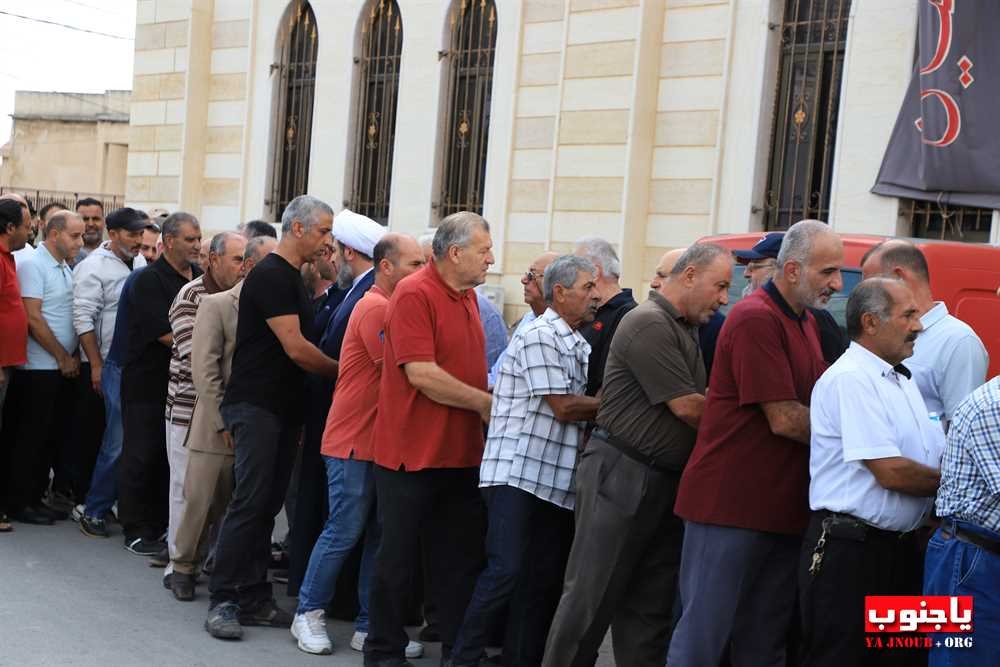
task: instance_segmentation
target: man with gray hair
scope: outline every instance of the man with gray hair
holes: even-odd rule
[[[587,395],[595,396],[602,386],[611,343],[618,326],[624,315],[637,305],[631,290],[620,286],[621,264],[614,247],[607,240],[597,237],[584,237],[576,242],[575,255],[586,258],[593,263],[597,272],[597,285],[600,296],[600,304],[594,321],[585,325],[580,332],[591,346],[591,356],[589,361]]]
[[[248,240],[242,235],[234,232],[221,232],[212,237],[205,273],[183,286],[175,298],[168,312],[172,335],[172,343],[166,406],[167,457],[169,466],[169,492],[167,550],[157,556],[157,566],[167,565],[166,575],[170,575],[173,568],[169,566],[170,552],[176,552],[175,538],[178,524],[184,504],[184,480],[187,463],[187,446],[188,432],[197,396],[191,374],[191,354],[194,323],[198,308],[203,296],[230,289],[243,277],[244,250]]]
[[[476,665],[509,603],[503,659],[509,664],[528,665],[541,663],[547,632],[559,598],[566,560],[572,542],[577,454],[582,445],[586,423],[597,414],[598,399],[584,395],[590,348],[577,329],[595,316],[599,299],[593,263],[584,258],[567,255],[556,258],[544,271],[543,296],[549,307],[514,339],[504,359],[494,390],[490,427],[480,469],[480,486],[487,504],[488,526],[486,545],[488,561],[478,580],[453,647],[451,664],[456,667]]]
[[[305,402],[304,373],[309,372],[335,377],[339,366],[308,340],[314,316],[312,303],[300,275],[301,264],[311,261],[322,244],[331,242],[332,208],[314,196],[300,195],[291,201],[282,215],[282,236],[276,250],[263,259],[245,279],[240,296],[236,338],[231,374],[220,409],[226,433],[233,440],[235,456],[233,497],[217,541],[215,564],[209,584],[211,599],[205,629],[219,639],[241,639],[243,625],[290,627],[293,615],[277,606],[267,574],[270,541],[275,515],[281,510],[301,432]]]
[[[449,654],[481,566],[484,513],[477,485],[483,449],[483,423],[489,423],[491,405],[484,354],[484,336],[473,288],[484,282],[487,270],[494,260],[488,222],[473,212],[458,212],[441,221],[433,241],[434,261],[398,285],[387,307],[383,365],[374,435],[375,483],[382,533],[370,598],[370,631],[365,643],[365,665],[373,667],[403,664],[408,639],[405,631],[406,601],[417,564],[414,559],[422,533],[436,536],[429,542],[431,579],[439,589],[429,593],[440,608],[440,625],[444,656]]]
[[[681,480],[674,512],[685,520],[680,577],[682,615],[671,642],[668,661],[670,666],[717,665],[728,645],[735,664],[783,664],[795,597],[795,574],[802,534],[808,525],[809,443],[810,395],[814,384],[827,366],[821,350],[819,328],[808,307],[823,307],[842,286],[843,245],[839,237],[824,223],[810,220],[797,223],[786,232],[778,257],[778,270],[771,282],[733,306],[719,336],[713,372],[696,443]]]
[[[168,315],[170,307],[181,288],[203,272],[196,264],[201,243],[199,220],[189,213],[177,212],[165,219],[162,230],[164,251],[158,260],[137,274],[124,299],[128,313],[121,392],[124,438],[120,461],[119,516],[124,534],[125,548],[138,555],[151,556],[158,554],[165,545],[160,539],[167,527],[168,513],[169,466],[166,453],[165,413],[173,337]]]
[[[592,664],[611,624],[616,664],[634,666],[664,665],[670,632],[683,528],[673,511],[680,476],[695,441],[705,403],[706,375],[697,332],[727,300],[733,270],[730,252],[716,244],[694,244],[682,255],[658,290],[651,290],[646,301],[625,315],[611,346],[595,429],[578,465],[575,536],[566,569],[564,589],[547,642],[543,666],[550,667]]]
[[[812,392],[809,503],[812,512],[798,562],[798,584],[802,629],[802,665],[921,664],[925,650],[900,651],[890,660],[872,660],[872,651],[865,646],[865,596],[873,594],[896,596],[920,595],[922,588],[922,562],[917,531],[930,513],[940,483],[940,463],[946,440],[939,422],[929,419],[915,377],[903,363],[911,357],[922,329],[916,297],[904,283],[893,279],[870,278],[856,285],[847,302],[847,328],[852,341],[847,351],[819,378]],[[947,579],[958,581],[955,572],[950,570]]]

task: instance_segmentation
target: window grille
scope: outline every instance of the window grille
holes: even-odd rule
[[[827,220],[829,212],[830,189],[838,115],[840,90],[851,0],[787,0],[782,24],[772,26],[781,30],[781,51],[775,104],[767,190],[764,204],[765,230],[784,230],[799,220],[807,218]]]
[[[399,70],[403,36],[399,6],[395,0],[370,0],[361,21],[361,51],[355,62],[359,69],[359,85],[356,110],[355,151],[352,192],[349,202],[350,209],[386,225],[389,213],[391,178],[399,80]]]
[[[444,121],[444,145],[438,214],[442,218],[459,211],[467,210],[482,214],[496,43],[497,27],[497,14],[494,0],[455,0],[449,16],[450,43],[447,51],[440,54],[447,59],[446,80],[447,91]]]
[[[279,39],[280,56],[278,62],[271,66],[272,74],[277,73],[275,89],[277,95],[273,142],[270,197],[264,204],[270,207],[274,220],[280,220],[286,206],[293,198],[306,192],[308,185],[309,159],[316,77],[317,31],[315,16],[309,3],[297,1],[289,9],[286,21],[282,24]]]
[[[934,239],[980,243],[989,243],[993,216],[993,210],[980,208],[940,205],[935,202],[901,199],[900,204],[899,215],[904,218],[912,236],[918,238]]]

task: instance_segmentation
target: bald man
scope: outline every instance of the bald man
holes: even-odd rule
[[[720,311],[716,311],[707,323],[699,327],[699,344],[701,348],[703,360],[706,368],[706,375],[710,378],[717,340],[726,316]],[[687,248],[683,247],[667,251],[660,259],[650,283],[651,290],[659,290],[681,256],[686,252]]]

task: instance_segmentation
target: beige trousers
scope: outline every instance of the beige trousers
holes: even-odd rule
[[[170,549],[172,570],[187,574],[194,574],[198,571],[201,561],[208,549],[208,534],[212,525],[220,523],[226,511],[232,494],[234,482],[233,469],[234,459],[232,455],[211,453],[189,450],[183,491],[184,501],[175,536],[175,546]]]

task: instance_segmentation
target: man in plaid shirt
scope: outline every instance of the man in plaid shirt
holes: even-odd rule
[[[935,637],[929,660],[930,667],[948,665],[957,667],[993,664],[1000,653],[1000,378],[994,378],[958,404],[951,421],[941,465],[941,480],[936,502],[936,512],[943,520],[928,544],[925,560],[924,595],[974,596],[972,646],[959,648],[948,648]]]
[[[595,417],[600,399],[585,396],[590,346],[577,329],[594,318],[599,300],[593,264],[585,258],[566,255],[555,259],[544,272],[543,293],[548,309],[511,341],[495,386],[490,426],[480,471],[480,482],[488,509],[487,566],[480,575],[453,647],[451,665],[477,665],[496,622],[510,601],[506,638],[504,644],[505,660],[511,664],[540,664],[549,625],[559,599],[564,569],[573,537],[576,461],[586,421]]]

